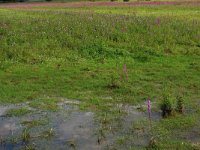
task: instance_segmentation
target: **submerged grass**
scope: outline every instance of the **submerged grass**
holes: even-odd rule
[[[22,116],[31,112],[32,111],[26,108],[13,108],[15,109],[10,109],[6,112],[6,116],[11,117],[15,116],[18,117]]]
[[[20,123],[28,128],[32,128],[37,126],[41,126],[47,124],[48,122],[48,120],[42,119],[38,120],[25,120]]]
[[[53,111],[57,111],[58,110],[58,106],[57,104],[58,100],[52,99],[37,99],[39,100],[34,100],[30,102],[29,106],[34,107],[32,108],[37,108],[39,110]]]

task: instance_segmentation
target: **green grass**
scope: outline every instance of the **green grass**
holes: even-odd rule
[[[38,126],[40,126],[44,125],[48,123],[48,120],[44,119],[39,119],[41,120],[25,120],[20,123],[30,129],[31,128]]]
[[[160,25],[156,24],[157,17],[151,16],[133,16],[89,14],[68,12],[47,11],[43,12],[6,10],[1,10],[1,38],[1,69],[0,73],[1,81],[1,89],[0,98],[2,102],[11,102],[24,101],[37,98],[45,95],[50,96],[63,96],[71,98],[84,99],[88,99],[105,95],[117,97],[126,101],[140,101],[149,96],[158,98],[162,93],[162,88],[169,85],[171,92],[176,93],[181,89],[186,97],[193,99],[198,97],[199,81],[199,55],[200,51],[199,44],[199,24],[188,20],[183,20],[176,17],[160,17]],[[129,76],[129,81],[125,82],[120,79],[125,62],[127,65]],[[112,78],[121,86],[117,89],[110,89],[106,88],[111,82]]]
[[[66,12],[76,12],[89,13],[108,14],[113,14],[134,16],[162,16],[179,17],[179,19],[184,19],[186,18],[190,20],[196,19],[199,20],[199,11],[200,11],[198,6],[179,6],[179,7],[171,5],[170,6],[164,5],[165,6],[160,5],[162,6],[149,6],[131,7],[104,7],[106,6],[98,7],[92,7],[72,8],[67,8],[67,9],[63,7],[64,8],[56,7],[43,7],[43,9],[52,10],[62,11]],[[37,9],[41,9],[41,7],[36,7]]]
[[[39,100],[34,100],[30,102],[29,106],[34,107],[32,108],[37,108],[39,110],[53,111],[57,111],[58,110],[58,106],[57,104],[58,100],[50,99],[37,99]]]
[[[160,103],[165,92],[170,93],[173,99],[181,95],[184,99],[185,108],[193,110],[183,115],[178,115],[174,117],[165,119],[158,123],[155,121],[155,129],[157,134],[169,137],[166,141],[159,138],[158,147],[165,149],[169,144],[171,149],[179,147],[187,149],[193,148],[192,144],[187,141],[183,145],[181,137],[173,138],[173,132],[176,128],[177,133],[184,132],[181,130],[189,130],[198,124],[199,106],[200,76],[200,17],[199,13],[200,9],[198,6],[160,6],[148,7],[143,6],[139,7],[118,7],[114,8],[104,7],[82,8],[38,8],[31,10],[22,10],[0,9],[0,103],[16,103],[30,101],[30,106],[39,109],[51,111],[58,111],[57,100],[50,97],[63,97],[81,100],[80,108],[95,111],[98,115],[98,119],[107,123],[114,122],[119,119],[121,115],[117,109],[110,111],[115,103],[125,103],[134,104],[143,102],[149,97],[155,102]],[[123,67],[125,63],[127,65],[128,81],[123,78]],[[11,112],[11,114],[23,114],[24,110],[19,110]],[[118,138],[118,143],[123,144],[127,137]],[[194,111],[197,115],[193,115]]]
[[[25,108],[18,108],[20,109],[15,108],[14,109],[10,109],[6,112],[6,116],[12,117],[13,116],[19,117],[29,113],[31,112],[29,109]]]

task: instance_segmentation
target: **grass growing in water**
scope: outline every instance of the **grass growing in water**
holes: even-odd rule
[[[28,121],[30,120],[26,121],[23,121],[20,123],[28,128],[32,128],[37,126],[44,125],[48,123],[48,120],[42,119],[44,120],[32,120]]]
[[[28,129],[25,128],[22,133],[22,136],[21,137],[23,142],[28,142],[29,141],[31,137],[29,132]]]
[[[6,116],[12,117],[13,116],[19,117],[31,112],[29,109],[25,108],[18,108],[20,109],[14,108],[16,109],[10,109],[6,112]]]
[[[37,99],[39,100],[35,100],[31,101],[29,105],[34,108],[37,108],[39,110],[56,111],[58,110],[58,106],[57,104],[58,100],[52,99]]]

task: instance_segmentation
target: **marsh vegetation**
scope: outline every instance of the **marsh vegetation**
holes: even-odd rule
[[[153,2],[136,4],[130,3],[122,4],[109,2],[103,3],[70,3],[66,4],[52,3],[47,5],[43,4],[24,4],[20,5],[8,4],[0,5],[0,120],[0,148],[20,149],[51,149],[53,144],[58,149],[70,148],[85,149],[176,149],[200,149],[200,129],[200,101],[200,14],[199,2],[173,2],[157,4]],[[149,120],[147,110],[147,100],[150,96],[152,106],[151,111],[151,120]]]

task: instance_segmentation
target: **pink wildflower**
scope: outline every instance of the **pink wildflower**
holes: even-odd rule
[[[124,72],[126,76],[127,81],[128,80],[128,76],[127,67],[125,63],[124,65]]]
[[[149,117],[150,119],[151,109],[151,105],[150,98],[148,98],[148,102],[147,106],[148,104],[148,109]]]

